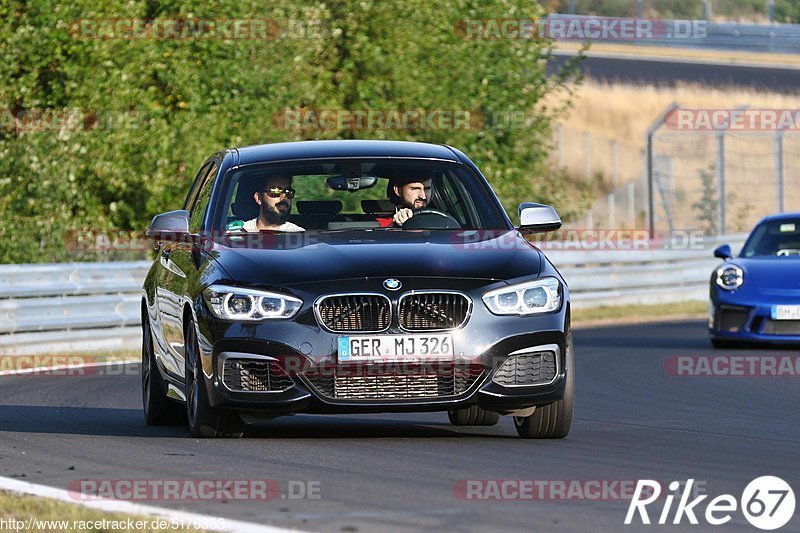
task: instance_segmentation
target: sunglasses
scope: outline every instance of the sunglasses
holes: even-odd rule
[[[272,187],[265,190],[264,194],[268,195],[271,198],[278,198],[285,194],[288,200],[294,198],[296,193],[295,189],[291,188]]]

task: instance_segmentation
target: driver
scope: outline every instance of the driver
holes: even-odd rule
[[[305,231],[305,229],[288,221],[295,192],[292,186],[292,179],[289,175],[269,175],[254,193],[255,202],[259,205],[259,214],[256,218],[246,221],[243,227],[244,231],[251,232],[266,230],[289,232],[298,232]]]
[[[392,224],[397,226],[401,226],[414,215],[414,210],[418,210],[427,206],[430,196],[432,181],[430,178],[426,179],[418,177],[403,177],[392,179],[387,190],[388,197],[396,206],[396,211],[391,219],[378,220],[382,227],[387,227]]]

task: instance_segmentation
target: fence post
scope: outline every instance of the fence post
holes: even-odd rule
[[[607,215],[608,219],[607,224],[607,228],[611,229],[615,228],[615,195],[613,191],[607,195],[608,214]]]
[[[632,229],[636,228],[636,222],[635,199],[635,181],[630,181],[627,188],[628,212],[628,217],[630,228]]]
[[[616,187],[619,181],[618,166],[618,143],[616,139],[611,141],[611,154],[612,176],[612,181],[614,186]]]
[[[720,131],[717,135],[717,175],[718,197],[718,214],[717,235],[726,235],[726,191],[725,187],[726,183],[725,168],[725,136],[724,131]]]
[[[783,129],[779,129],[776,135],[776,180],[777,204],[778,212],[784,212],[784,130]]]
[[[673,102],[669,107],[665,109],[659,117],[651,124],[646,133],[646,164],[647,188],[648,210],[648,217],[649,235],[650,239],[655,239],[655,220],[654,179],[654,169],[653,136],[670,114],[679,108],[678,104]]]
[[[558,166],[559,170],[565,167],[564,158],[565,151],[564,146],[564,125],[559,123],[558,128]]]

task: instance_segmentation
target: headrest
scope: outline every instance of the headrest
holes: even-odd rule
[[[257,180],[246,180],[242,179],[239,182],[234,203],[231,206],[232,214],[243,220],[249,220],[258,216],[260,209],[254,198],[254,194],[261,182]]]
[[[343,203],[338,200],[321,200],[317,201],[297,201],[296,206],[299,214],[308,215],[334,215],[340,212],[343,207]]]
[[[371,214],[387,214],[395,212],[395,204],[388,200],[361,200],[361,206],[364,213]]]

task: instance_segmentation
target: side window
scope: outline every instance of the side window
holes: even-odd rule
[[[466,227],[466,215],[464,209],[464,197],[461,191],[457,190],[449,175],[445,175],[442,181],[442,194],[450,210],[450,214],[456,218],[463,227]]]
[[[204,182],[211,164],[210,162],[203,165],[198,173],[188,194],[184,204],[183,209],[190,211],[196,200],[197,195]]]
[[[211,198],[211,194],[218,169],[218,164],[214,162],[205,177],[201,180],[202,184],[199,189],[196,199],[190,209],[189,228],[191,233],[197,233],[200,229],[206,209]]]

